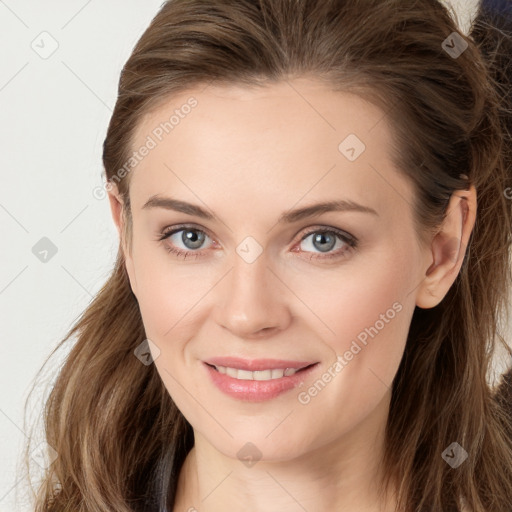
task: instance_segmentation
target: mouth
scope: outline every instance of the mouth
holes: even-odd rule
[[[302,385],[307,380],[313,377],[316,368],[321,366],[319,362],[305,362],[274,360],[256,360],[250,361],[237,358],[219,358],[214,361],[203,362],[211,383],[226,395],[239,401],[254,402],[261,402],[273,399]]]
[[[244,380],[267,381],[289,377],[306,370],[319,363],[310,363],[298,368],[289,367],[281,368],[269,368],[252,371],[233,367],[204,363],[208,366],[212,368],[219,373],[238,380]]]

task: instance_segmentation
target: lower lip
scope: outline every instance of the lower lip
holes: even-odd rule
[[[300,385],[304,380],[318,365],[318,363],[298,372],[291,376],[265,381],[247,380],[240,380],[221,373],[207,364],[203,363],[213,382],[219,390],[232,397],[240,400],[257,402],[271,399]]]

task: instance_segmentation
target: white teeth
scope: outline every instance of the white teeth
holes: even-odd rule
[[[249,371],[242,370],[238,370],[237,372],[237,376],[235,378],[242,380],[253,380],[253,372]]]
[[[226,374],[231,377],[241,380],[253,380],[264,381],[281,378],[285,376],[290,376],[295,374],[298,370],[293,368],[279,369],[270,369],[259,371],[251,371],[241,370],[233,368],[220,366],[215,366],[219,373]]]

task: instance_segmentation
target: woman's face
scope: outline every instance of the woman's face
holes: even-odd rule
[[[138,128],[133,147],[136,161],[129,175],[133,227],[132,252],[125,257],[132,287],[137,298],[156,367],[172,399],[196,431],[226,456],[289,460],[338,440],[349,439],[359,430],[382,423],[388,411],[391,384],[401,360],[418,289],[432,256],[418,245],[412,218],[413,189],[390,163],[391,132],[382,111],[354,95],[332,91],[315,81],[299,79],[259,88],[205,86],[174,96],[166,105],[147,116]],[[294,367],[314,365],[291,376],[269,371]],[[206,364],[234,367],[226,375]],[[330,207],[311,208],[322,203],[332,203]],[[246,360],[222,361],[226,356]]]

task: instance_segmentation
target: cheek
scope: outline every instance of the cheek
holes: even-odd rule
[[[390,247],[386,250],[381,248],[379,256],[373,255],[369,260],[345,267],[331,273],[320,274],[315,278],[313,287],[310,279],[301,278],[300,285],[293,289],[315,313],[305,311],[309,327],[313,326],[320,339],[332,353],[332,365],[341,357],[342,373],[344,377],[337,379],[340,393],[357,388],[362,395],[376,386],[382,388],[382,382],[390,386],[402,356],[414,307],[414,294],[409,293],[414,287],[413,268],[407,262],[410,258],[397,259],[396,250]]]
[[[352,338],[380,320],[382,314],[386,325],[386,318],[394,319],[398,310],[411,300],[409,293],[413,287],[406,261],[398,260],[391,250],[380,249],[380,254],[366,257],[335,269],[296,277],[293,289],[297,296],[311,308],[308,315],[316,324],[324,326],[327,338],[332,339]],[[313,313],[318,316],[315,322]]]
[[[300,272],[281,269],[280,277],[289,286],[293,294],[277,279],[276,286],[281,292],[268,295],[270,299],[278,301],[280,307],[287,307],[304,329],[318,342],[323,342],[339,356],[351,350],[359,361],[367,361],[368,358],[395,361],[403,348],[409,322],[411,294],[407,297],[413,286],[407,271],[411,258],[397,259],[395,247],[381,247],[378,251],[338,267],[324,268],[311,266]],[[208,306],[213,299],[208,294],[226,271],[225,267],[215,267],[209,263],[173,262],[163,247],[145,248],[134,253],[134,258],[139,304],[146,331],[147,337],[164,346],[164,341],[174,339],[179,346],[180,340],[190,339],[208,314]],[[319,347],[318,353],[324,352],[325,347]]]
[[[137,297],[147,337],[156,343],[163,352],[169,345],[169,340],[173,340],[173,350],[178,348],[179,342],[192,336],[191,329],[197,329],[199,324],[198,315],[204,315],[204,308],[208,301],[208,295],[218,278],[212,269],[208,269],[204,266],[183,262],[171,261],[172,256],[167,254],[163,247],[150,250],[145,248],[137,252],[134,256],[134,264],[137,286]]]

